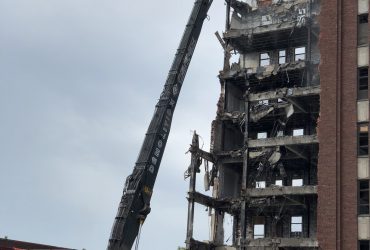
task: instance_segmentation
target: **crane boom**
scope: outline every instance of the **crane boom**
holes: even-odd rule
[[[153,188],[170,130],[173,115],[181,88],[202,28],[203,23],[206,17],[213,0],[196,0],[184,32],[165,84],[164,88],[156,105],[154,114],[148,129],[132,174],[127,177],[123,193],[114,222],[111,233],[107,250],[130,250],[138,234],[140,226],[144,221],[147,215],[150,211],[150,202]]]

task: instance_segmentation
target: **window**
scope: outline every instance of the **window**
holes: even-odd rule
[[[292,186],[303,186],[303,179],[292,179]]]
[[[264,181],[256,181],[256,188],[265,188],[266,186],[266,182]]]
[[[253,238],[255,239],[264,238],[265,236],[265,221],[264,217],[254,217],[254,225],[253,230],[254,228],[253,234]]]
[[[304,47],[298,47],[300,48],[295,48],[295,61],[304,60],[305,60],[306,56],[306,48]]]
[[[281,137],[284,136],[284,132],[280,130],[280,131],[277,132],[277,137]]]
[[[297,237],[301,236],[303,229],[303,221],[302,216],[292,216],[291,219],[291,232],[292,236],[297,236]]]
[[[266,139],[267,137],[267,132],[261,132],[257,134],[257,139]]]
[[[368,134],[368,125],[366,124],[359,124],[358,129],[358,155],[360,156],[364,156],[368,155],[368,139],[369,141]]]
[[[366,45],[368,42],[368,14],[358,15],[358,39],[357,37],[358,45],[360,46],[362,45]]]
[[[358,211],[360,215],[366,214],[367,215],[368,215],[370,211],[369,210],[369,180],[362,180],[360,181],[359,182],[359,192]]]
[[[266,15],[262,16],[261,22],[262,20],[262,25],[267,25],[272,24],[272,17],[269,15]]]
[[[358,68],[358,99],[368,99],[368,67],[361,67],[363,68]]]
[[[267,53],[261,53],[260,56],[260,66],[262,67],[270,65],[270,57],[269,53],[265,52]]]
[[[293,136],[303,136],[304,134],[304,129],[294,129],[293,132]]]
[[[279,64],[283,64],[286,63],[286,50],[280,50],[279,53]]]
[[[262,100],[258,101],[258,104],[261,105],[269,105],[269,100]]]
[[[359,241],[359,250],[370,250],[370,241]]]
[[[275,183],[276,186],[283,186],[283,181],[281,180],[276,180]]]

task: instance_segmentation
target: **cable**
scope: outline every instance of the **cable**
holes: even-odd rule
[[[135,249],[136,250],[138,250],[140,239],[141,231],[142,227],[142,223],[140,223],[140,225],[138,235],[136,240]]]

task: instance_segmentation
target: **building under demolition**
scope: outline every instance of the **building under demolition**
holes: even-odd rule
[[[229,0],[226,6],[226,28],[222,38],[216,34],[225,52],[224,66],[219,75],[221,90],[216,118],[212,124],[210,152],[199,149],[198,135],[194,134],[191,146],[191,165],[186,173],[190,181],[187,235],[186,239],[187,249],[324,249],[369,250],[370,237],[368,131],[369,110],[368,93],[368,29],[368,0],[349,1],[331,0],[253,0],[245,1]],[[211,238],[205,239],[193,239],[194,202],[208,207],[211,218]],[[205,168],[205,189],[211,189],[212,195],[205,195],[195,190],[197,173]],[[232,215],[232,242],[225,246],[224,219],[226,214]]]

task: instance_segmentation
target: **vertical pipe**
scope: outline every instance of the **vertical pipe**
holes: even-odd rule
[[[230,9],[231,11],[230,4],[230,0],[226,0],[226,20],[225,27],[225,31],[228,31],[230,28]]]
[[[190,152],[191,150],[191,164],[189,168],[190,174],[189,188],[188,209],[187,233],[186,242],[186,249],[190,250],[191,248],[191,241],[193,237],[193,232],[194,212],[194,200],[193,195],[195,191],[196,183],[196,175],[197,169],[199,165],[199,158],[197,155],[196,151],[192,150],[199,148],[199,137],[194,130],[191,147]]]
[[[245,106],[245,121],[244,130],[245,128],[244,135],[244,144],[246,148],[243,154],[243,162],[242,183],[241,197],[242,199],[241,209],[240,220],[240,233],[241,237],[240,244],[240,250],[245,250],[246,236],[246,206],[247,208],[246,199],[247,182],[248,170],[248,134],[249,112],[249,91],[246,91]]]

